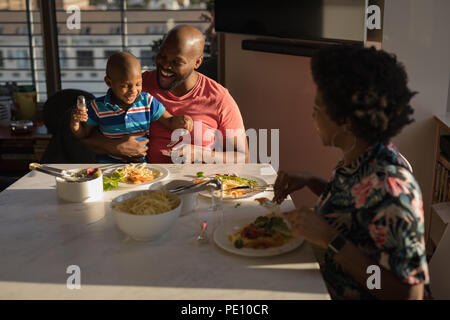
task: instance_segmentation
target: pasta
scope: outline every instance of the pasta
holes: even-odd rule
[[[144,182],[152,181],[160,176],[161,173],[157,170],[147,168],[145,163],[137,165],[135,164],[131,164],[124,167],[116,170],[116,172],[122,175],[120,182],[131,184],[140,184]]]
[[[130,198],[122,202],[115,202],[111,205],[114,209],[128,213],[139,215],[151,215],[163,213],[175,209],[180,203],[180,199],[176,196],[164,190],[158,190],[151,192],[145,192],[138,196]]]
[[[291,237],[291,232],[281,217],[274,217],[270,215],[265,216],[261,216],[255,219],[255,221],[228,235],[229,241],[237,248],[265,249],[269,248],[278,247],[283,245],[290,241]]]

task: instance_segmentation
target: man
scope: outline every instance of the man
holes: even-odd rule
[[[194,128],[193,135],[185,135],[182,140],[172,150],[169,146],[171,142],[171,132],[157,123],[150,128],[150,139],[137,140],[138,136],[130,136],[119,139],[109,139],[103,136],[98,132],[83,140],[84,144],[95,152],[100,154],[107,153],[125,157],[132,161],[147,153],[147,162],[158,163],[166,163],[175,162],[182,157],[187,162],[248,162],[248,149],[242,117],[236,103],[226,89],[215,81],[195,71],[203,62],[204,36],[197,28],[187,25],[176,27],[169,32],[162,44],[156,59],[156,70],[143,72],[143,91],[150,93],[165,106],[166,110],[173,115],[190,115],[194,121]]]

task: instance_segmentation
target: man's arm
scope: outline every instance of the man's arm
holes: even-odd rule
[[[247,140],[244,135],[243,142],[239,142],[239,138],[233,138],[234,141],[232,142],[234,147],[233,150],[228,150],[225,147],[225,151],[213,151],[211,156],[215,159],[215,163],[249,163],[249,149]],[[204,159],[204,162],[207,162],[208,159]]]
[[[174,163],[179,163],[179,159],[186,163],[200,162],[205,163],[249,163],[249,150],[247,140],[245,136],[238,138],[236,137],[230,138],[227,144],[230,150],[224,149],[220,146],[216,146],[216,150],[212,150],[203,147],[190,144],[181,144],[173,148],[171,152],[162,153],[167,156],[171,156]]]
[[[111,139],[104,136],[97,130],[93,130],[90,136],[84,139],[79,139],[86,147],[92,151],[97,154],[109,154],[123,157],[131,160],[135,160],[140,159],[147,154],[147,147],[148,139],[144,139],[140,141],[135,139],[144,135],[128,135],[122,138],[116,139]]]
[[[191,117],[187,115],[179,116],[173,116],[168,112],[165,110],[161,116],[157,121],[164,125],[167,128],[172,131],[178,129],[185,129],[189,131],[189,132],[193,130],[193,121]]]
[[[212,155],[217,163],[249,163],[249,149],[243,121],[238,105],[228,91],[227,91],[222,100],[219,107],[219,129],[224,137],[223,142],[222,150],[218,150],[216,148]]]

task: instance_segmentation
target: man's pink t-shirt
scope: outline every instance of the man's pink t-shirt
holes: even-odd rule
[[[162,90],[157,83],[156,75],[156,70],[143,72],[143,91],[151,94],[160,102],[161,102],[169,113],[175,116],[187,115],[191,116],[194,122],[196,132],[200,132],[198,124],[201,123],[202,139],[201,143],[203,147],[210,147],[214,142],[215,138],[213,132],[219,130],[225,139],[227,129],[239,129],[244,130],[243,120],[239,109],[236,103],[229,93],[227,89],[215,81],[200,73],[196,84],[185,96],[178,97],[166,90]],[[161,124],[157,122],[153,122],[150,127],[149,149],[147,161],[153,163],[172,163],[171,158],[162,154],[161,151],[170,149],[166,146],[170,143],[172,132]],[[191,143],[194,144],[194,132],[191,132]]]

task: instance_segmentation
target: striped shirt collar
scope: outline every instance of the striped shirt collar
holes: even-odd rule
[[[111,101],[111,97],[113,93],[111,88],[109,88],[104,98],[103,104],[107,106],[109,106],[113,108],[118,108],[122,109],[121,107],[116,104],[112,104]],[[130,106],[129,109],[135,106],[135,104],[143,99],[142,95],[142,91],[135,100]]]

